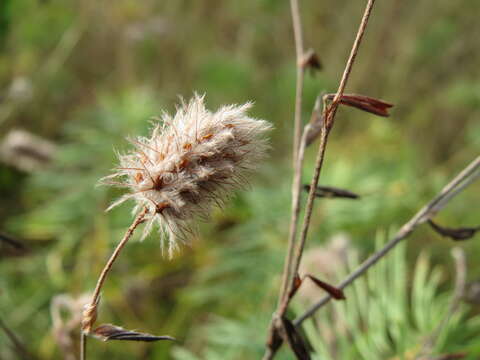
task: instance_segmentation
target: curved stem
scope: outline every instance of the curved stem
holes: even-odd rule
[[[96,287],[93,294],[91,304],[97,304],[99,300],[99,295],[107,276],[113,265],[118,256],[123,248],[129,240],[137,226],[141,224],[144,220],[145,216],[148,211],[145,207],[137,216],[134,221],[128,229],[120,242],[115,249],[102,271],[97,281]]]
[[[129,240],[137,227],[145,221],[145,216],[148,212],[148,208],[144,208],[137,216],[126,232],[124,236],[113,252],[103,269],[99,277],[90,303],[85,308],[83,316],[81,333],[81,337],[80,360],[86,360],[86,344],[87,340],[86,335],[91,332],[91,330],[95,322],[97,315],[97,308],[100,297],[100,293],[108,274],[123,248]]]

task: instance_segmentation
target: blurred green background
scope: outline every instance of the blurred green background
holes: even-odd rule
[[[104,288],[99,323],[111,323],[157,334],[169,334],[180,340],[175,344],[107,343],[89,340],[89,355],[95,359],[259,359],[279,286],[288,229],[290,202],[292,121],[294,109],[295,69],[294,47],[288,1],[271,0],[131,1],[1,0],[0,5],[0,140],[5,145],[9,132],[21,128],[49,142],[26,141],[34,149],[4,156],[0,168],[0,231],[20,240],[22,249],[0,242],[0,318],[38,359],[66,358],[70,342],[64,339],[63,351],[51,315],[61,293],[76,298],[92,290],[105,260],[132,220],[128,204],[106,214],[103,209],[122,192],[94,185],[115,166],[115,150],[127,149],[126,135],[147,134],[150,118],[164,110],[174,112],[179,95],[188,98],[195,92],[205,93],[207,104],[212,110],[224,104],[255,101],[252,115],[274,123],[271,156],[253,177],[250,189],[237,193],[225,209],[215,211],[209,222],[201,224],[198,236],[171,261],[162,257],[158,238],[154,235],[141,243],[135,238],[123,252]],[[395,104],[390,118],[383,118],[341,107],[330,142],[320,183],[345,188],[363,195],[360,201],[317,201],[308,243],[309,249],[320,248],[341,231],[350,241],[348,246],[364,256],[374,249],[376,231],[398,227],[480,152],[480,26],[478,19],[480,4],[477,0],[396,0],[378,1],[346,91],[382,98]],[[303,115],[307,122],[318,93],[335,92],[366,1],[302,1],[301,5],[306,47],[314,47],[323,64],[323,71],[306,75]],[[408,265],[425,249],[443,270],[438,291],[451,292],[453,273],[449,251],[453,243],[422,227],[410,239],[406,251]],[[454,227],[479,225],[480,186],[475,184],[437,217],[440,223]],[[478,238],[460,245],[468,251],[468,278],[473,281],[480,277],[479,244]],[[18,359],[18,354],[4,333],[0,333],[0,359]],[[311,177],[316,144],[308,150],[305,177]],[[21,157],[34,157],[38,164],[33,168],[21,167]],[[60,314],[66,322],[71,316],[72,300]],[[386,352],[379,359],[394,358],[396,352]],[[467,316],[471,319],[478,308],[472,305]],[[322,279],[321,268],[310,270]],[[282,358],[293,358],[285,351]]]

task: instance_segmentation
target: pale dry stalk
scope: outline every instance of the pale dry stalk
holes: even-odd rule
[[[104,267],[98,279],[91,301],[85,308],[82,323],[82,331],[87,334],[90,333],[97,317],[97,308],[99,301],[100,293],[109,272],[118,256],[133,234],[138,225],[144,222],[145,217],[148,212],[148,208],[144,208],[137,216],[126,232],[124,236],[117,246]]]
[[[294,252],[298,221],[300,210],[300,193],[302,166],[302,162],[299,158],[301,132],[302,118],[303,86],[305,69],[302,63],[302,58],[304,54],[303,36],[300,12],[299,7],[298,0],[290,0],[296,54],[296,70],[297,68],[296,83],[295,110],[294,121],[293,149],[292,154],[294,177],[291,190],[292,196],[292,207],[286,258],[283,271],[283,276],[279,296],[279,307],[286,294],[290,277],[290,269]]]
[[[90,303],[86,305],[83,314],[81,334],[80,357],[81,360],[86,360],[86,352],[87,340],[86,336],[90,333],[95,322],[98,314],[97,308],[99,303],[100,293],[108,274],[123,248],[127,243],[133,234],[135,230],[140,224],[144,222],[148,209],[144,208],[137,216],[126,232],[124,236],[117,246],[104,267],[99,277]]]

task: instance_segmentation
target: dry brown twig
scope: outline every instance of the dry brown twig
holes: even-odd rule
[[[364,35],[375,0],[369,0],[367,4],[343,74],[336,94],[330,106],[324,109],[323,119],[320,137],[320,142],[315,163],[314,175],[310,185],[306,208],[298,246],[296,239],[298,217],[300,209],[300,195],[302,163],[299,155],[304,149],[308,132],[304,131],[304,136],[300,136],[301,111],[304,69],[299,68],[303,54],[303,38],[298,4],[298,0],[291,0],[292,17],[294,30],[297,59],[297,82],[295,116],[294,150],[293,154],[294,168],[294,179],[292,187],[292,214],[289,235],[289,240],[278,307],[270,325],[266,351],[263,360],[272,359],[281,344],[278,333],[283,327],[282,319],[288,307],[289,301],[288,294],[294,286],[294,279],[300,264],[309,227],[315,198],[315,193],[323,163],[329,134],[333,126],[336,113],[349,78],[361,42]],[[299,145],[300,138],[306,139]]]

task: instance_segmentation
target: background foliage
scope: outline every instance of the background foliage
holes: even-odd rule
[[[252,189],[237,194],[225,209],[216,211],[209,222],[201,225],[199,236],[172,261],[162,258],[158,239],[153,236],[142,243],[131,241],[106,284],[100,320],[160,334],[167,333],[180,339],[179,344],[134,344],[89,342],[96,359],[116,358],[239,359],[259,357],[279,284],[289,215],[290,157],[295,78],[295,60],[288,1],[267,0],[245,1],[130,1],[3,0],[0,4],[0,127],[2,135],[15,128],[24,128],[59,145],[53,163],[42,171],[27,174],[7,165],[0,165],[0,230],[22,240],[29,250],[16,255],[0,243],[0,317],[41,360],[61,357],[51,331],[50,302],[55,295],[66,293],[77,296],[92,289],[104,261],[132,219],[126,205],[107,215],[102,211],[119,192],[94,185],[115,165],[114,149],[125,149],[125,135],[147,133],[148,119],[164,110],[173,111],[179,95],[189,98],[194,91],[207,94],[207,104],[213,109],[222,104],[256,101],[252,114],[274,123],[271,157],[252,179]],[[476,154],[480,146],[480,52],[478,48],[480,2],[473,0],[378,1],[347,91],[383,98],[396,104],[391,118],[384,119],[342,107],[328,151],[321,183],[350,189],[363,195],[361,202],[327,201],[317,202],[308,245],[314,249],[342,230],[352,239],[351,246],[364,255],[374,248],[375,232],[403,222]],[[317,50],[324,67],[323,72],[306,76],[304,118],[308,119],[317,94],[335,91],[364,3],[357,1],[320,2],[307,0],[301,2],[307,45]],[[421,249],[428,249],[434,263],[443,268],[442,276],[434,282],[436,291],[448,293],[452,289],[448,241],[423,228],[408,241],[409,267]],[[469,192],[455,201],[437,218],[443,224],[470,226],[478,224],[479,185],[474,185]],[[469,277],[473,280],[480,276],[480,266],[475,262],[480,246],[475,240],[463,245],[469,254]],[[15,359],[7,337],[0,336],[0,358]],[[309,151],[306,164],[313,164],[314,151]],[[310,341],[322,345],[310,330]]]

